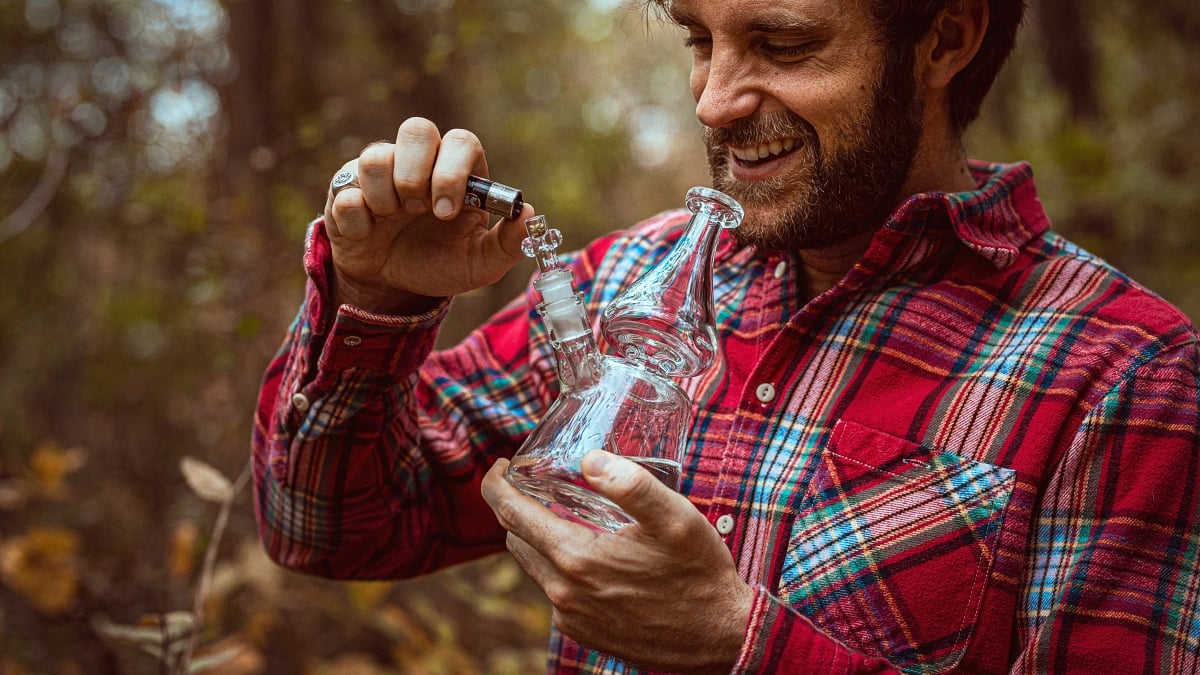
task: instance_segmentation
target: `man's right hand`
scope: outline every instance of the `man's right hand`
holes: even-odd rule
[[[359,188],[349,187],[329,196],[325,208],[326,230],[333,247],[335,299],[375,313],[407,314],[428,310],[439,298],[469,291],[496,282],[523,257],[520,243],[526,235],[521,222],[535,213],[528,203],[516,220],[503,219],[493,228],[489,228],[490,216],[486,211],[463,206],[468,175],[489,177],[484,151],[479,139],[471,132],[455,129],[443,135],[431,121],[412,117],[400,125],[395,143],[374,143],[342,168],[357,172]]]

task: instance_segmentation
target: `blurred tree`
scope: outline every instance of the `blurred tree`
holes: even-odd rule
[[[1071,113],[1076,119],[1086,122],[1096,122],[1101,112],[1094,85],[1094,63],[1093,50],[1087,24],[1083,21],[1079,0],[1059,0],[1055,2],[1042,2],[1035,4],[1045,35],[1051,35],[1055,38],[1042,41],[1045,52],[1045,61],[1056,86],[1064,92],[1069,103]]]

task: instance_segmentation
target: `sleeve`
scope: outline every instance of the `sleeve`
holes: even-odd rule
[[[1013,673],[1200,672],[1200,449],[1200,359],[1194,334],[1132,367],[1086,415],[1035,507],[1019,588],[1013,644],[977,645],[998,668]],[[802,615],[759,586],[735,673],[813,672],[828,673],[875,673],[899,671],[886,661],[858,653],[817,628]],[[986,644],[988,634],[975,638]]]
[[[1200,362],[1193,332],[1185,341],[1135,365],[1089,412],[1034,512],[1029,566],[1022,584],[1017,618],[1020,649],[1012,672],[1125,672],[1200,673],[1200,573],[1196,572],[1200,549]]]
[[[530,296],[512,303],[451,351],[433,352],[437,329],[449,308],[449,299],[424,315],[395,317],[369,314],[349,305],[328,309],[332,254],[321,220],[310,227],[305,249],[306,298],[281,348],[268,367],[261,387],[252,440],[256,517],[267,554],[286,567],[330,578],[395,578],[411,576],[503,549],[505,535],[479,493],[482,478],[497,458],[513,455],[553,395],[553,361],[548,352],[530,360],[530,342],[538,340]]]

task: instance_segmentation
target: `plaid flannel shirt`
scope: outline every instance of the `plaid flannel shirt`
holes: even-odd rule
[[[741,575],[757,592],[736,672],[1200,672],[1200,465],[1197,334],[1180,311],[1050,230],[1028,166],[973,163],[977,192],[915,195],[896,210],[863,257],[837,286],[806,303],[798,293],[797,260],[787,252],[758,250],[721,241],[713,283],[724,358],[717,369],[682,383],[697,404],[680,489],[711,522],[733,519],[726,540]],[[555,364],[530,291],[449,351],[431,350],[448,302],[423,316],[387,317],[328,304],[330,248],[319,221],[311,229],[305,257],[310,278],[305,304],[264,380],[253,439],[257,511],[264,545],[280,564],[334,578],[392,578],[414,575],[504,549],[504,533],[479,494],[481,478],[497,458],[511,456],[556,395]],[[671,211],[595,242],[569,261],[592,317],[669,249],[689,214]],[[552,634],[548,669],[555,672],[637,672],[634,668]]]

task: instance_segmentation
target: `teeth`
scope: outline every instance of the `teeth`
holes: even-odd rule
[[[790,151],[796,147],[796,139],[790,138],[771,140],[771,142],[746,148],[730,147],[731,152],[737,159],[747,162],[753,162]]]

